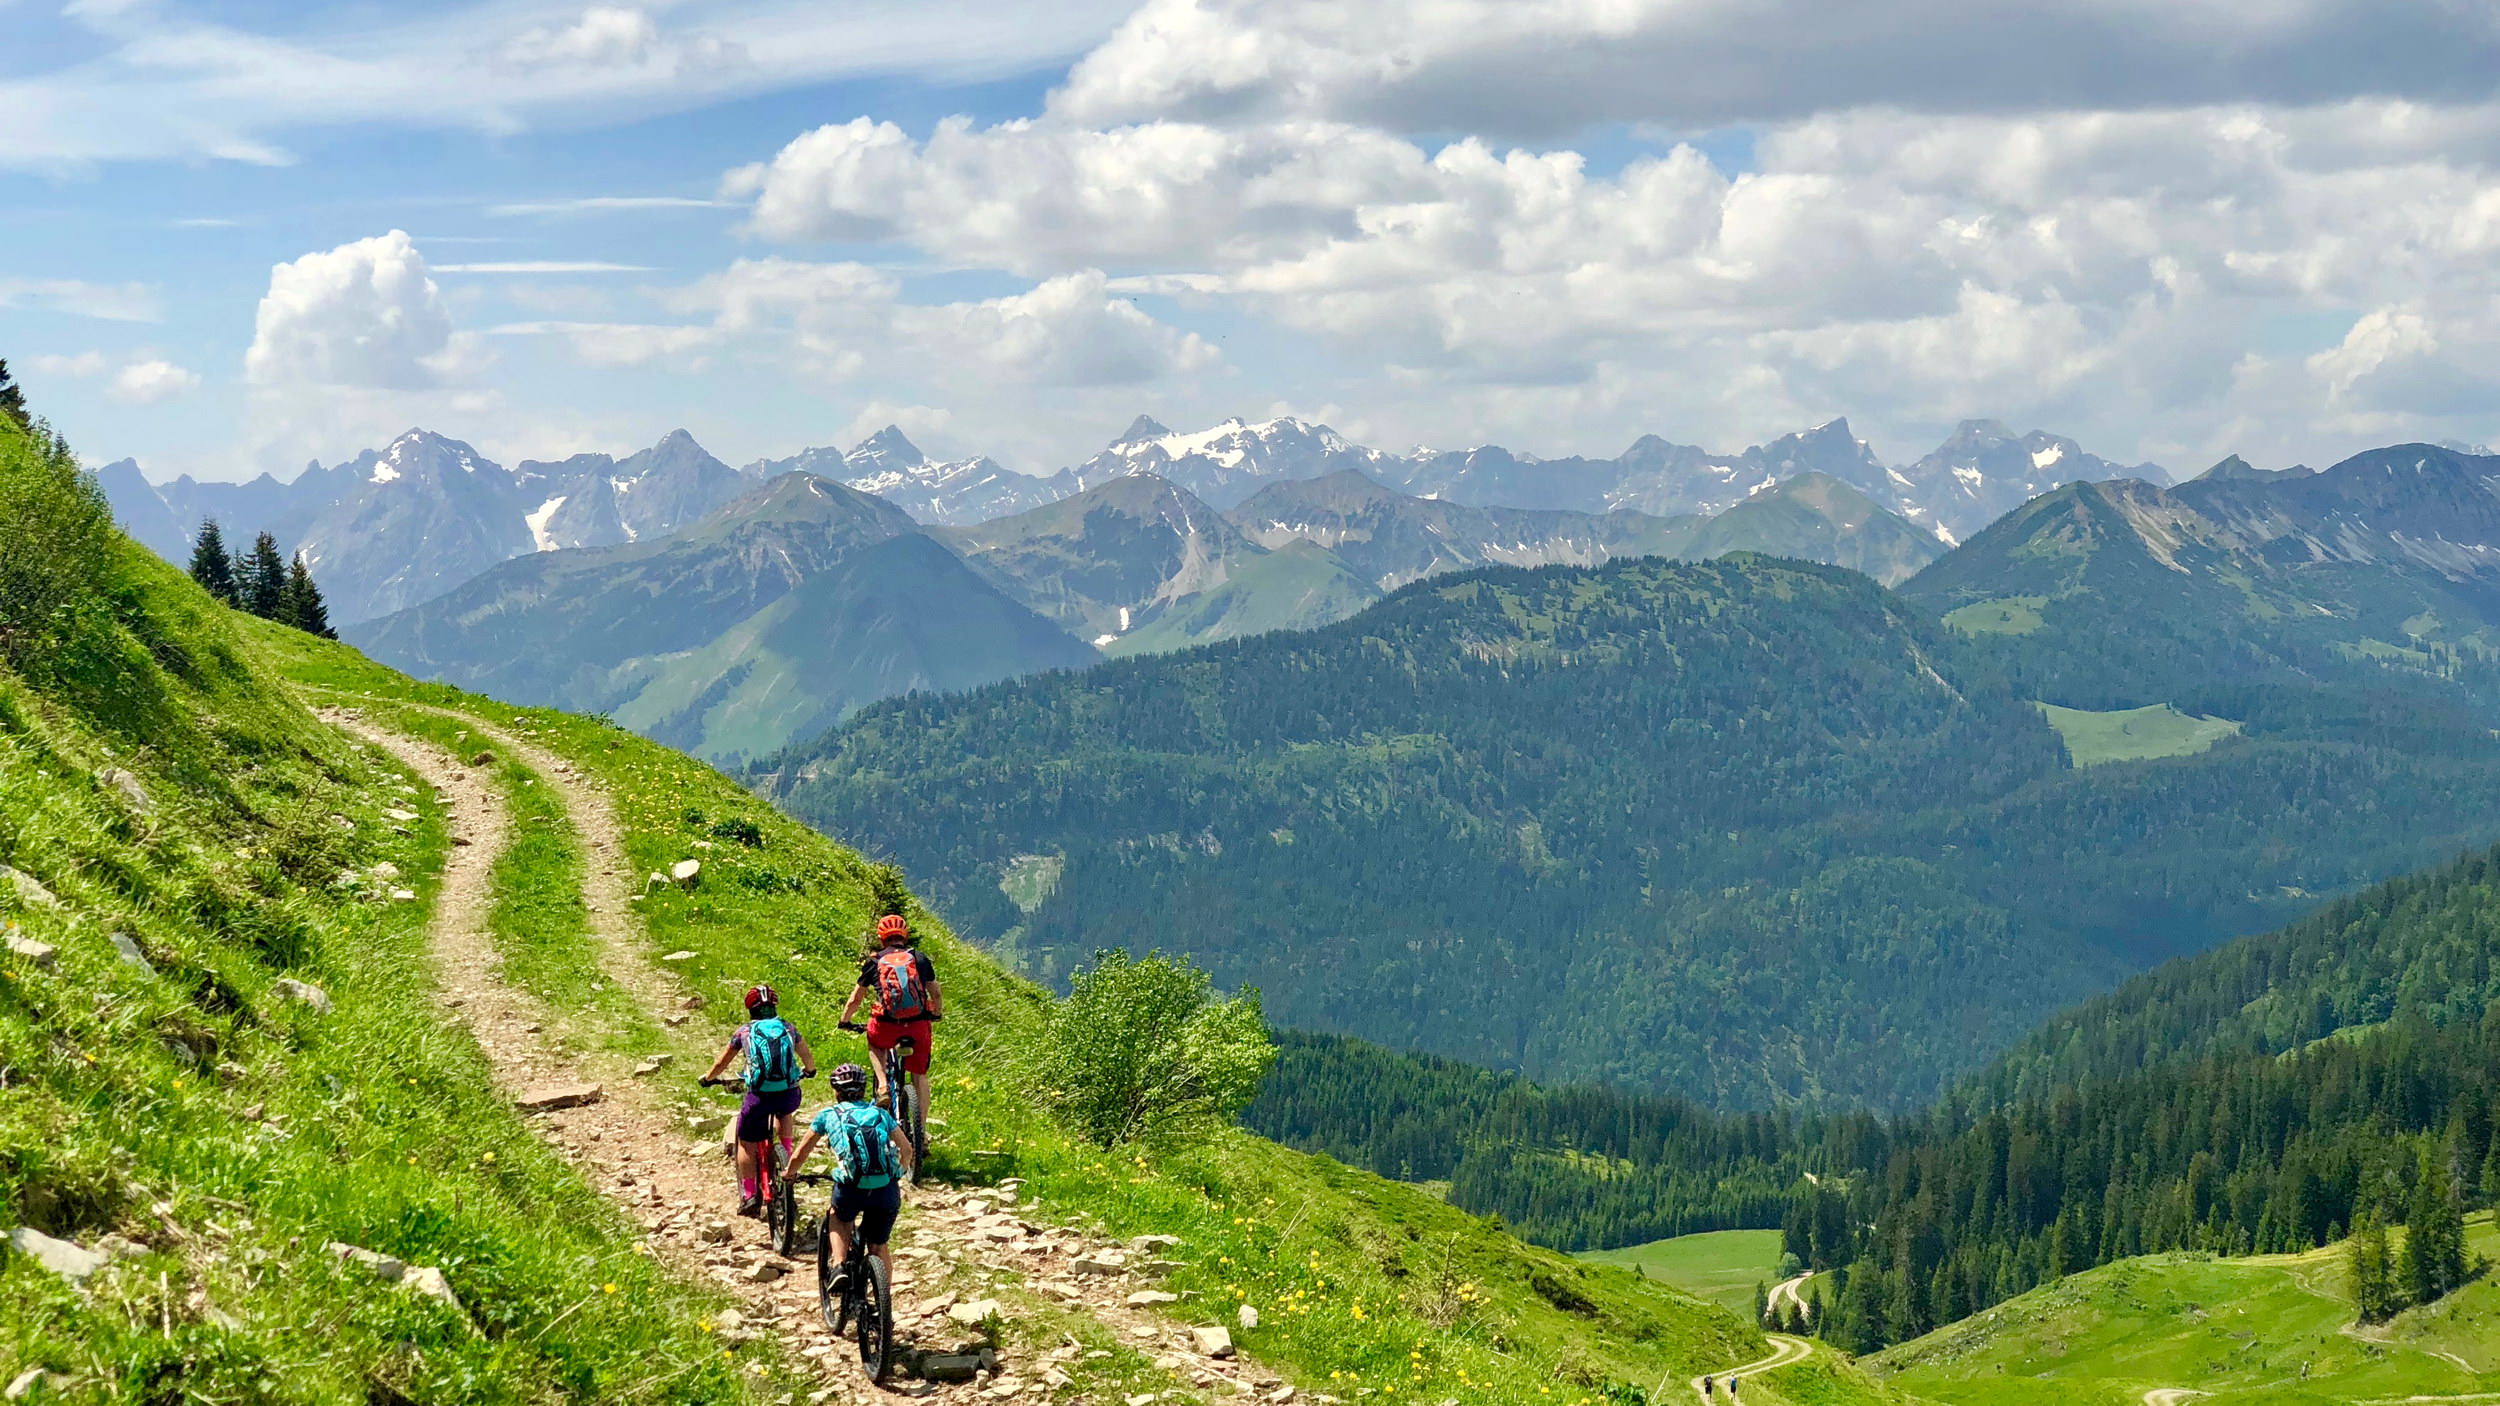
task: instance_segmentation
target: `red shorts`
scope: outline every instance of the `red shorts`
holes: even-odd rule
[[[866,1026],[866,1040],[871,1051],[882,1053],[909,1037],[914,1043],[914,1049],[905,1057],[904,1067],[907,1073],[924,1074],[930,1070],[933,1024],[924,1017],[906,1021],[890,1021],[882,1017],[871,1017]]]

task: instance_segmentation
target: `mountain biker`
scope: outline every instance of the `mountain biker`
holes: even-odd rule
[[[862,1002],[875,1002],[865,1030],[869,1050],[880,1054],[909,1038],[915,1046],[904,1062],[922,1118],[927,1116],[933,1023],[943,1018],[943,999],[931,959],[912,946],[909,924],[900,914],[880,917],[876,930],[880,949],[863,962],[857,984],[843,1010],[840,1022],[849,1029]],[[874,1060],[880,1101],[887,1099],[885,1062]]]
[[[778,1015],[776,991],[767,983],[747,989],[743,1000],[750,1019],[731,1034],[725,1047],[701,1082],[709,1086],[734,1059],[744,1056],[746,1092],[729,1136],[741,1187],[738,1215],[752,1218],[761,1212],[760,1175],[753,1145],[777,1138],[786,1150],[793,1136],[793,1118],[802,1100],[801,1080],[815,1076],[815,1061],[805,1037]]]
[[[832,1210],[825,1223],[835,1240],[833,1263],[846,1266],[852,1249],[853,1221],[868,1253],[885,1262],[889,1287],[893,1278],[887,1243],[902,1202],[895,1169],[909,1166],[910,1145],[887,1110],[864,1099],[869,1076],[859,1065],[845,1063],[831,1071],[830,1082],[836,1101],[817,1114],[787,1165],[793,1178],[820,1142],[831,1140],[836,1164]],[[845,1272],[838,1269],[831,1290],[837,1296],[848,1287]]]

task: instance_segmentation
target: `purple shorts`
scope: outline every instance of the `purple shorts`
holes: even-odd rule
[[[802,1088],[794,1084],[790,1089],[768,1092],[746,1091],[734,1125],[737,1142],[762,1142],[771,1140],[777,1135],[777,1119],[796,1113],[801,1104]]]

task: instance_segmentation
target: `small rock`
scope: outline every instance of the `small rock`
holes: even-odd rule
[[[1141,1251],[1165,1250],[1177,1248],[1183,1243],[1180,1237],[1167,1234],[1146,1234],[1131,1238],[1129,1244],[1134,1248]]]
[[[732,1308],[722,1311],[715,1320],[716,1326],[723,1331],[736,1331],[746,1327],[746,1318],[740,1310]]]
[[[418,813],[401,808],[385,808],[383,813],[386,818],[397,823],[410,823],[420,819]]]
[[[0,1392],[0,1398],[9,1401],[22,1400],[47,1382],[49,1375],[43,1368],[33,1367],[25,1370],[11,1380],[4,1392]]]
[[[278,978],[269,989],[279,1000],[299,1002],[311,1008],[316,1014],[327,1015],[333,1011],[333,1001],[320,987],[292,978]]]
[[[693,960],[699,955],[695,952],[681,949],[664,955],[659,959],[666,963],[678,963]]]
[[[25,937],[12,928],[5,939],[5,947],[10,955],[39,968],[47,968],[53,966],[57,957],[57,950],[53,945]]]
[[[74,1284],[80,1285],[109,1262],[109,1256],[83,1247],[71,1241],[55,1238],[31,1227],[19,1226],[8,1233],[9,1244],[19,1253],[25,1254],[46,1269]]]
[[[980,1299],[953,1304],[946,1311],[948,1317],[953,1321],[968,1327],[977,1327],[998,1316],[1001,1307],[995,1299]]]
[[[758,1261],[750,1267],[743,1277],[747,1282],[761,1284],[776,1281],[784,1275],[785,1267],[777,1261],[768,1259]]]
[[[1127,1267],[1125,1257],[1116,1251],[1098,1251],[1077,1257],[1069,1266],[1075,1274],[1103,1277],[1113,1277],[1124,1273]]]
[[[683,1025],[691,1018],[687,1013],[677,1012],[664,1016],[663,1020],[666,1027],[674,1029]]]
[[[918,1375],[931,1382],[963,1382],[972,1380],[981,1369],[982,1359],[976,1354],[932,1354],[922,1358],[918,1365]]]
[[[327,1251],[344,1262],[359,1263],[372,1270],[377,1277],[388,1283],[400,1282],[407,1274],[410,1267],[397,1258],[345,1243],[333,1241],[326,1246]]]
[[[668,1053],[659,1053],[646,1058],[637,1064],[633,1071],[635,1077],[647,1077],[664,1069],[673,1061],[673,1055]]]
[[[0,866],[0,877],[5,877],[14,890],[19,902],[25,906],[55,908],[60,906],[60,900],[46,887],[31,875],[7,866]]]
[[[695,1011],[705,1008],[708,999],[700,994],[690,994],[682,999],[679,1003],[679,1009],[686,1011]]]
[[[390,891],[389,897],[395,902],[414,902],[418,896],[414,891],[404,888],[395,888]]]
[[[153,813],[153,803],[138,778],[127,770],[112,767],[97,774],[99,783],[119,794],[132,810],[143,817]]]
[[[1167,1260],[1149,1260],[1135,1263],[1131,1267],[1135,1272],[1144,1277],[1158,1279],[1167,1277],[1185,1267],[1182,1262]]]
[[[593,1084],[546,1085],[526,1091],[516,1101],[516,1106],[524,1112],[543,1112],[595,1104],[603,1099],[603,1087]]]
[[[487,766],[494,760],[494,754],[490,751],[481,750],[473,755],[468,765],[480,768]]]
[[[1260,1323],[1259,1311],[1252,1305],[1245,1303],[1239,1306],[1236,1317],[1240,1327],[1246,1331],[1256,1329]]]
[[[401,870],[394,863],[383,861],[372,866],[370,873],[376,880],[389,881],[396,880],[401,877]]]
[[[404,1281],[410,1288],[442,1302],[466,1318],[466,1309],[449,1285],[446,1277],[439,1268],[426,1266],[409,1269]]]
[[[158,974],[135,940],[125,933],[118,930],[108,933],[108,940],[122,960],[138,968],[151,978]]]
[[[698,1240],[703,1243],[714,1244],[728,1243],[732,1235],[732,1229],[726,1221],[718,1220],[706,1221],[697,1233]],[[707,1152],[714,1150],[711,1144],[701,1144]]]
[[[682,889],[692,890],[700,885],[701,861],[689,858],[677,862],[672,866],[669,880]]]
[[[1227,1359],[1234,1355],[1235,1347],[1229,1331],[1220,1325],[1195,1327],[1191,1331],[1192,1345],[1200,1356],[1215,1359]]]
[[[1142,1290],[1128,1295],[1124,1302],[1128,1306],[1134,1308],[1153,1307],[1178,1302],[1179,1296],[1169,1292],[1154,1290]]]

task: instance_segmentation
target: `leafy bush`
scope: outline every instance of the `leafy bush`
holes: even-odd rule
[[[110,511],[93,478],[82,471],[66,445],[39,425],[27,426],[0,415],[0,524],[6,524],[6,548],[0,551],[0,658],[19,659],[52,633],[61,614],[96,590],[112,531]]]
[[[1230,1121],[1248,1101],[1275,1058],[1255,989],[1224,1000],[1214,996],[1210,975],[1181,959],[1154,953],[1134,960],[1123,950],[1097,952],[1094,966],[1075,975],[1070,996],[1053,1010],[1042,1056],[1049,1062],[1040,1081],[1044,1098],[1073,1129],[1102,1148],[1189,1135]]]

